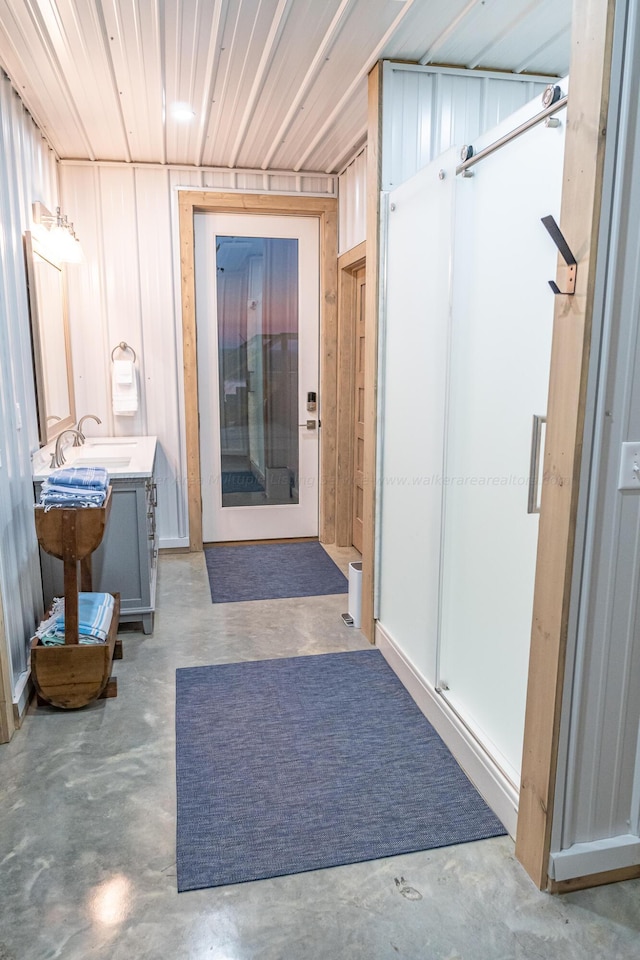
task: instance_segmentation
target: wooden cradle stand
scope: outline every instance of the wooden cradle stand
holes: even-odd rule
[[[117,638],[120,604],[120,594],[114,594],[114,609],[106,644],[79,644],[78,627],[78,591],[91,592],[91,555],[102,541],[111,506],[112,489],[109,485],[104,505],[98,508],[53,508],[46,512],[41,505],[35,505],[35,525],[39,543],[46,552],[62,560],[64,565],[65,639],[64,645],[44,646],[36,635],[31,642],[31,671],[39,702],[67,709],[79,708],[97,699],[117,696],[117,679],[110,676],[113,659],[122,658],[122,644]]]

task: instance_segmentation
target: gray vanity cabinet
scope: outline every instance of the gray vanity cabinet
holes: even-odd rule
[[[120,622],[142,622],[144,634],[153,633],[158,548],[155,516],[156,508],[156,485],[153,477],[116,478],[111,478],[112,492],[112,508],[101,546],[92,555],[92,586],[95,591],[121,593]],[[45,608],[48,608],[53,597],[63,595],[63,562],[41,551],[41,560]],[[36,487],[36,497],[40,494],[39,483]]]

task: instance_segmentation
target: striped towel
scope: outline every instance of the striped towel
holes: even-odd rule
[[[90,467],[75,467],[71,466],[52,471],[46,482],[58,486],[77,488],[87,488],[97,490],[106,490],[109,479],[108,471],[103,467],[96,466]]]
[[[106,498],[106,493],[108,482],[108,472],[102,467],[77,468],[69,467],[54,471],[50,475],[43,483],[41,488],[40,501],[46,512],[53,507],[101,507]]]
[[[79,592],[78,597],[78,632],[80,644],[94,644],[105,643],[113,615],[114,599],[111,594],[94,592]],[[49,618],[41,623],[35,633],[40,639],[43,646],[64,645],[65,635],[64,598],[55,598],[53,604]]]

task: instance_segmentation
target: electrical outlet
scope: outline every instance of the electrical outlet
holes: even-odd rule
[[[618,488],[620,490],[631,490],[640,491],[640,442],[623,442],[622,447],[620,465]]]

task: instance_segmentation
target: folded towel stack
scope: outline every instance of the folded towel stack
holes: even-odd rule
[[[79,592],[78,597],[78,631],[80,644],[100,644],[106,642],[106,640],[113,615],[114,599],[111,594],[94,592]],[[41,623],[36,632],[36,636],[40,638],[42,645],[49,646],[64,645],[65,638],[64,598],[55,598],[52,607],[49,618]]]
[[[101,507],[105,500],[109,477],[107,470],[102,467],[69,467],[53,471],[43,483],[41,488],[40,503],[46,511],[54,507],[64,508],[77,507]]]

